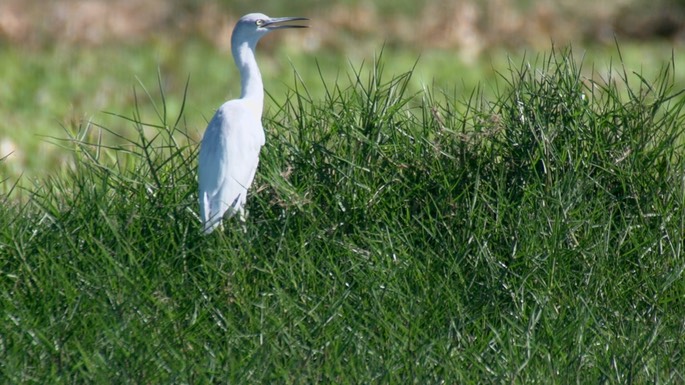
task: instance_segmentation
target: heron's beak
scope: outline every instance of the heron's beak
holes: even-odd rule
[[[263,27],[271,30],[279,29],[294,28],[309,28],[305,25],[295,25],[291,24],[277,25],[282,23],[296,21],[309,20],[308,18],[300,17],[284,17],[280,18],[272,18],[266,21]]]

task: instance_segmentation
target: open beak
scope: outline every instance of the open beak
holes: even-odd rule
[[[277,25],[279,24],[288,22],[297,21],[309,20],[308,18],[300,17],[283,17],[281,18],[271,18],[267,20],[263,27],[271,30],[279,29],[294,28],[309,28],[305,25],[299,25],[289,24]]]

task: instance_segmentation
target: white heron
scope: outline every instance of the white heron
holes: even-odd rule
[[[264,95],[262,79],[255,57],[255,49],[258,42],[263,36],[274,30],[289,28],[306,28],[306,26],[281,23],[309,19],[300,17],[271,18],[261,13],[252,13],[242,17],[233,29],[231,40],[231,51],[241,77],[241,98],[227,102],[220,106],[206,128],[199,151],[199,194],[200,214],[205,234],[211,233],[221,222],[224,216],[229,217],[239,213],[241,221],[245,219],[244,207],[246,200],[247,191],[253,180],[258,166],[260,149],[265,144],[265,135],[261,121]]]

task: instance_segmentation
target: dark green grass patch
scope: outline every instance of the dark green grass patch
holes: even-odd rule
[[[383,75],[383,60],[350,73],[349,81],[323,82],[325,97],[316,100],[301,81],[266,119],[267,143],[248,205],[249,215],[244,228],[234,220],[210,236],[202,237],[196,211],[196,144],[186,135],[183,116],[167,116],[163,93],[157,96],[158,114],[153,119],[135,114],[127,120],[141,135],[115,147],[104,147],[92,125],[73,135],[74,168],[32,190],[29,203],[2,208],[0,240],[0,309],[0,368],[6,383],[505,383],[677,383],[685,381],[683,251],[685,188],[683,152],[683,96],[673,88],[673,62],[655,79],[645,79],[618,67],[603,83],[585,79],[571,53],[553,53],[531,64],[513,65],[501,76],[499,96],[488,99],[477,90],[464,102],[434,88],[415,95],[406,91],[412,72],[392,77]]]

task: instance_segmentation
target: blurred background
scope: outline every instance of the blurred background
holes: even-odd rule
[[[480,84],[485,94],[495,93],[498,73],[506,72],[509,61],[520,63],[548,53],[552,47],[571,47],[589,77],[602,77],[619,62],[618,47],[627,69],[651,77],[671,61],[675,62],[676,82],[684,85],[685,0],[426,0],[332,1],[309,0],[289,1],[263,0],[255,7],[254,1],[144,0],[1,0],[0,7],[0,127],[0,192],[4,192],[19,179],[31,184],[69,162],[68,152],[53,144],[69,134],[100,124],[125,136],[133,125],[108,113],[132,116],[137,98],[144,119],[155,123],[154,105],[145,94],[145,88],[159,104],[160,80],[172,120],[180,112],[186,83],[188,88],[183,121],[192,137],[199,140],[207,120],[224,100],[239,96],[239,83],[230,54],[230,34],[235,21],[246,12],[262,12],[272,16],[305,16],[311,18],[311,29],[286,31],[269,36],[261,41],[258,56],[267,91],[275,99],[267,101],[266,111],[284,97],[299,76],[315,98],[323,94],[323,82],[349,84],[350,69],[368,68],[382,49],[386,76],[408,71],[416,64],[412,85],[418,90],[427,87],[467,96]]]

